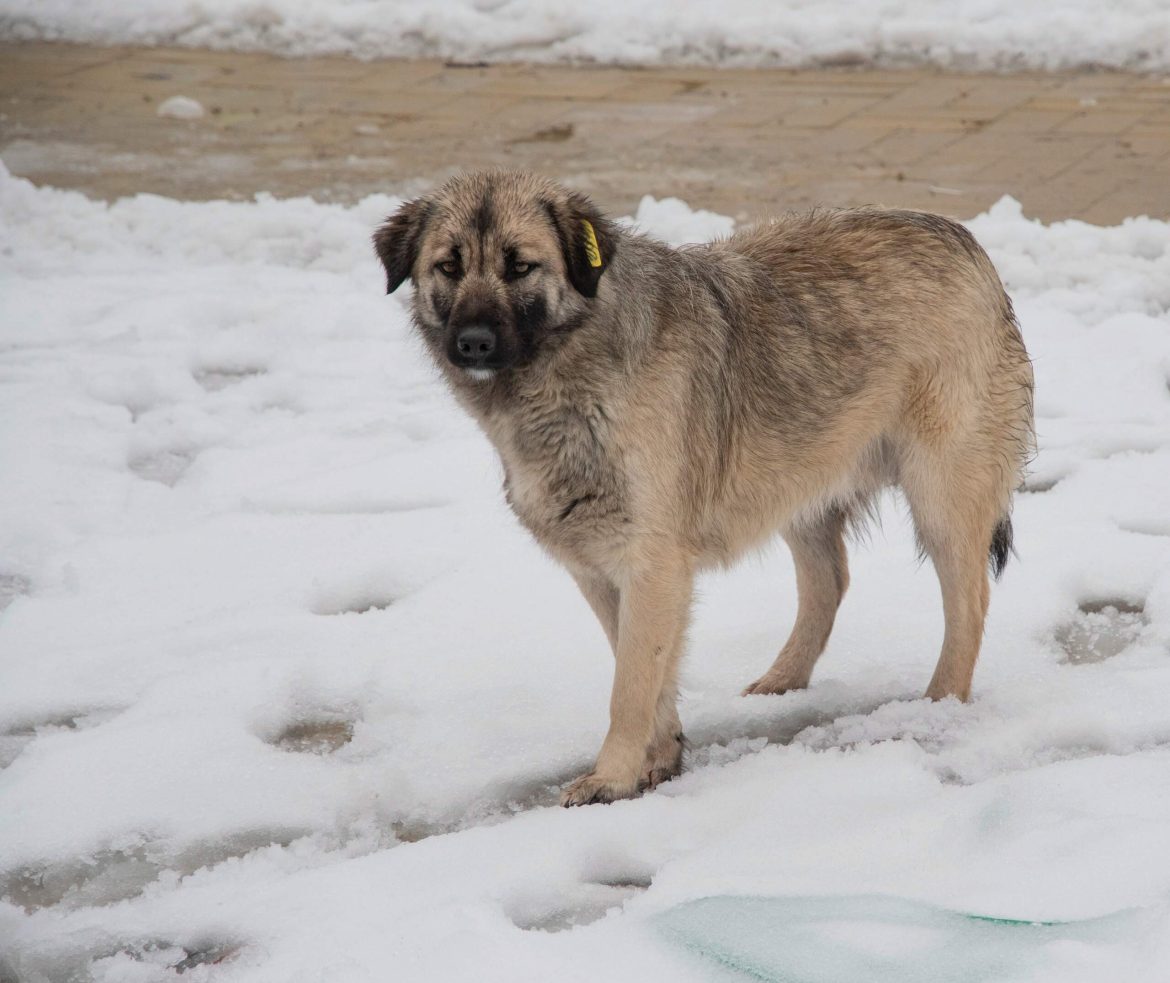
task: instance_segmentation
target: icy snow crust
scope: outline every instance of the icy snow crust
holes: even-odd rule
[[[966,69],[1050,69],[1089,65],[1148,70],[1170,69],[1170,8],[1161,0],[948,0],[789,0],[773,3],[751,0],[682,4],[667,0],[593,0],[589,3],[561,4],[540,0],[259,0],[120,0],[96,4],[90,0],[0,0],[0,36],[114,43],[173,44],[297,55],[343,53],[366,57],[437,57],[462,60],[682,64],[739,66],[892,65],[927,64]]]
[[[176,978],[231,981],[586,980],[732,979],[727,946],[750,949],[739,962],[784,980],[860,946],[919,969],[938,959],[921,937],[942,911],[1098,927],[1037,934],[1011,981],[1167,980],[1170,966],[1170,224],[1135,218],[1116,228],[1029,222],[1010,198],[971,223],[1011,287],[1036,368],[1040,454],[1015,511],[1019,555],[996,590],[972,704],[920,701],[943,634],[936,577],[918,564],[901,504],[888,500],[882,529],[853,551],[853,586],[811,690],[776,698],[735,695],[771,661],[795,614],[794,577],[782,546],[703,583],[685,668],[683,718],[691,744],[685,775],[640,800],[568,811],[555,807],[557,786],[586,768],[604,733],[611,663],[603,636],[567,576],[539,551],[505,509],[494,454],[436,380],[408,326],[405,292],[386,298],[367,238],[396,201],[375,196],[350,209],[302,200],[196,204],[143,196],[107,205],[12,178],[0,173],[0,604],[0,950],[20,979],[142,982]],[[636,221],[675,242],[727,232],[730,220],[647,198]],[[689,902],[723,896],[706,928]],[[782,920],[796,948],[762,945]]]

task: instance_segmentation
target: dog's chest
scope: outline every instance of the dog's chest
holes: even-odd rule
[[[494,433],[505,469],[505,490],[509,504],[525,526],[546,546],[576,551],[595,538],[613,537],[612,523],[620,524],[623,505],[621,463],[613,445],[608,418],[601,406],[585,401],[526,404]]]

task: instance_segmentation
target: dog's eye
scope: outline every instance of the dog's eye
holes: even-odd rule
[[[515,261],[510,263],[508,267],[507,274],[510,279],[519,279],[529,274],[533,270],[540,264]]]
[[[436,264],[436,268],[445,276],[453,279],[458,277],[460,270],[458,262],[451,260],[447,260]]]

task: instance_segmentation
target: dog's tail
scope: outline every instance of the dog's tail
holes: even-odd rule
[[[1013,552],[1013,526],[1009,516],[1004,516],[995,527],[989,547],[989,564],[993,578],[999,580],[1007,563],[1009,555]]]

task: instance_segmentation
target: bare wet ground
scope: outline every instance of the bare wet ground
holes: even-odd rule
[[[506,166],[540,170],[592,193],[608,208],[629,213],[643,194],[671,196],[739,218],[818,203],[878,203],[973,216],[1007,193],[1022,200],[1026,214],[1048,221],[1072,217],[1109,225],[1134,214],[1170,215],[1170,78],[1103,72],[998,76],[942,73],[938,71],[641,69],[590,66],[462,65],[432,61],[359,61],[340,58],[282,59],[266,55],[30,43],[0,45],[0,156],[11,171],[39,182],[111,198],[143,191],[181,198],[248,198],[259,192],[350,202],[374,191],[409,193],[467,167]],[[205,114],[192,120],[159,115],[159,106],[176,95],[198,100]]]

